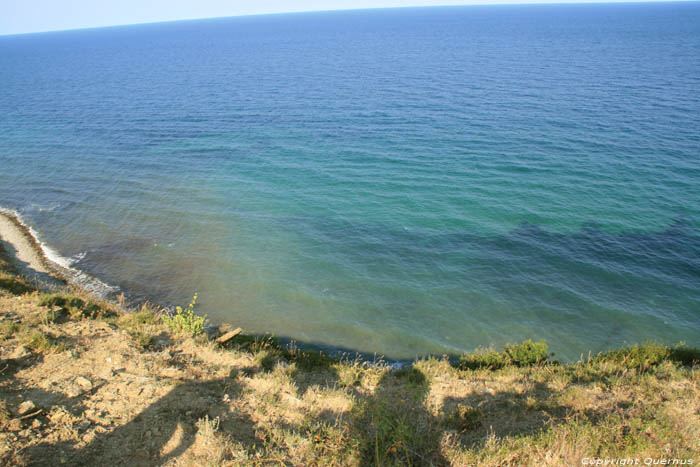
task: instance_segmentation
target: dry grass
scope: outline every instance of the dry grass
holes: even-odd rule
[[[240,336],[227,349],[200,339],[171,335],[153,308],[145,307],[132,314],[116,314],[117,306],[71,292],[49,295],[6,288],[0,297],[0,462],[9,465],[337,465],[580,465],[584,457],[618,457],[700,459],[700,368],[691,365],[696,353],[652,344],[624,349],[573,364],[559,365],[536,359],[534,365],[492,367],[476,365],[453,365],[449,360],[432,358],[417,361],[412,368],[399,371],[358,361],[338,361],[320,353],[281,346],[271,337]],[[21,403],[32,400],[32,412],[20,414]],[[482,356],[462,358],[473,363]]]

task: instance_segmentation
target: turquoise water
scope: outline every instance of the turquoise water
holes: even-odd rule
[[[514,6],[400,9],[261,16],[0,37],[0,206],[18,211],[43,242],[78,268],[135,298],[183,305],[198,291],[202,311],[214,319],[315,344],[403,358],[430,353],[454,353],[485,345],[544,338],[562,359],[650,338],[700,344],[700,3],[673,4]]]

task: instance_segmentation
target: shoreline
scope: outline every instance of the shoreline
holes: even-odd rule
[[[94,300],[80,285],[41,291],[17,270],[16,252],[40,270],[39,241],[33,244],[25,227],[4,217],[0,227],[0,406],[0,465],[49,465],[45,459],[58,459],[61,464],[216,465],[266,465],[272,460],[281,465],[502,465],[507,458],[509,465],[580,465],[597,458],[670,459],[675,464],[692,465],[700,452],[700,417],[687,416],[699,402],[700,349],[652,343],[623,347],[567,364],[551,359],[545,342],[526,341],[497,350],[484,350],[461,354],[458,360],[429,356],[412,360],[409,365],[339,356],[281,342],[270,335],[245,335],[238,329],[216,328],[211,336],[189,311],[173,319],[155,307],[127,308],[113,300]]]
[[[23,220],[19,212],[0,206],[0,250],[4,249],[8,253],[21,276],[35,283],[38,288],[53,292],[77,290],[85,293],[93,298],[109,303],[126,313],[138,310],[141,305],[156,306],[163,314],[174,313],[176,305],[143,299],[131,301],[127,292],[116,286],[111,286],[71,265],[71,259],[63,257],[49,246],[42,242],[38,234],[28,223]],[[409,368],[417,361],[423,359],[446,357],[452,361],[457,361],[464,352],[438,354],[434,353],[420,355],[410,358],[387,358],[385,355],[311,341],[302,341],[286,335],[276,335],[267,331],[247,333],[244,329],[244,334],[253,337],[265,338],[271,336],[284,345],[312,351],[320,351],[333,358],[356,358],[373,365],[384,365],[395,368]],[[205,326],[212,332],[230,327],[236,323],[206,319]],[[589,349],[588,355],[603,353],[618,348],[614,346],[603,350],[594,352]],[[473,348],[472,352],[493,349],[493,346]],[[574,363],[577,359],[565,359],[560,363]],[[637,345],[644,344],[644,340],[624,344]],[[582,352],[579,358],[583,359],[586,353]]]
[[[69,282],[59,269],[61,266],[48,258],[39,241],[28,226],[24,224],[17,213],[2,209],[0,213],[0,242],[12,257],[15,264],[23,275],[31,279],[38,279],[46,285],[67,285]]]
[[[17,211],[0,207],[0,243],[5,246],[9,246],[13,251],[9,252],[23,275],[31,279],[37,279],[46,287],[72,286],[83,290],[97,298],[105,300],[110,300],[119,292],[119,288],[110,285],[78,269],[72,267],[69,260],[60,256],[42,242],[32,227],[23,220]]]
[[[15,211],[0,207],[0,248],[4,247],[23,276],[31,280],[38,278],[45,289],[50,290],[65,287],[78,289],[98,299],[103,300],[124,309],[124,302],[115,299],[121,289],[108,285],[84,272],[70,266],[61,264],[51,259],[44,245],[30,226],[22,220],[21,216]],[[394,368],[409,366],[414,359],[388,359],[380,355],[340,347],[336,347],[310,342],[302,342],[287,336],[273,336],[284,345],[319,351],[335,358],[360,358],[366,362],[378,365],[387,365]],[[211,329],[223,329],[229,327],[231,323],[208,320],[207,327]],[[151,302],[147,300],[142,303],[130,303],[137,306],[144,303],[150,303],[163,310],[174,310],[175,306]],[[246,335],[263,337],[273,335],[268,332],[246,334]]]

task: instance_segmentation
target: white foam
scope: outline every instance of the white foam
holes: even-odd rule
[[[17,211],[0,206],[0,213],[2,213],[8,215],[13,216],[19,219],[19,214]]]
[[[64,268],[70,268],[74,262],[70,259],[62,256],[52,248],[47,245],[47,244],[40,240],[38,233],[30,226],[20,220],[20,221],[28,230],[36,242],[40,247],[45,257],[50,261]]]
[[[78,261],[85,257],[86,252],[79,253],[75,258],[67,258],[61,255],[55,250],[41,240],[39,234],[29,225],[24,220],[18,211],[0,206],[0,212],[13,217],[28,231],[40,248],[46,260],[50,262],[52,266],[64,275],[68,281],[100,297],[105,298],[118,292],[119,288],[105,283],[72,266]]]
[[[71,258],[72,264],[74,264],[84,259],[87,254],[87,250],[82,252],[75,255]]]
[[[0,211],[14,217],[22,226],[26,228],[35,241],[40,247],[44,256],[50,261],[64,268],[69,268],[73,263],[71,259],[63,257],[41,240],[37,231],[24,220],[18,211],[0,207]]]
[[[29,210],[41,212],[51,212],[55,210],[60,207],[60,204],[56,203],[49,205],[48,206],[44,205],[35,204],[33,203],[26,209]]]

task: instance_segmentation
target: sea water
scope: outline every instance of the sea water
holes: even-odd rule
[[[488,6],[394,9],[254,16],[0,37],[0,206],[17,211],[43,242],[75,268],[124,292],[129,298],[184,305],[198,292],[200,313],[254,332],[268,331],[306,343],[379,354],[398,359],[428,354],[448,354],[530,338],[546,340],[561,359],[648,339],[700,345],[700,3]]]

